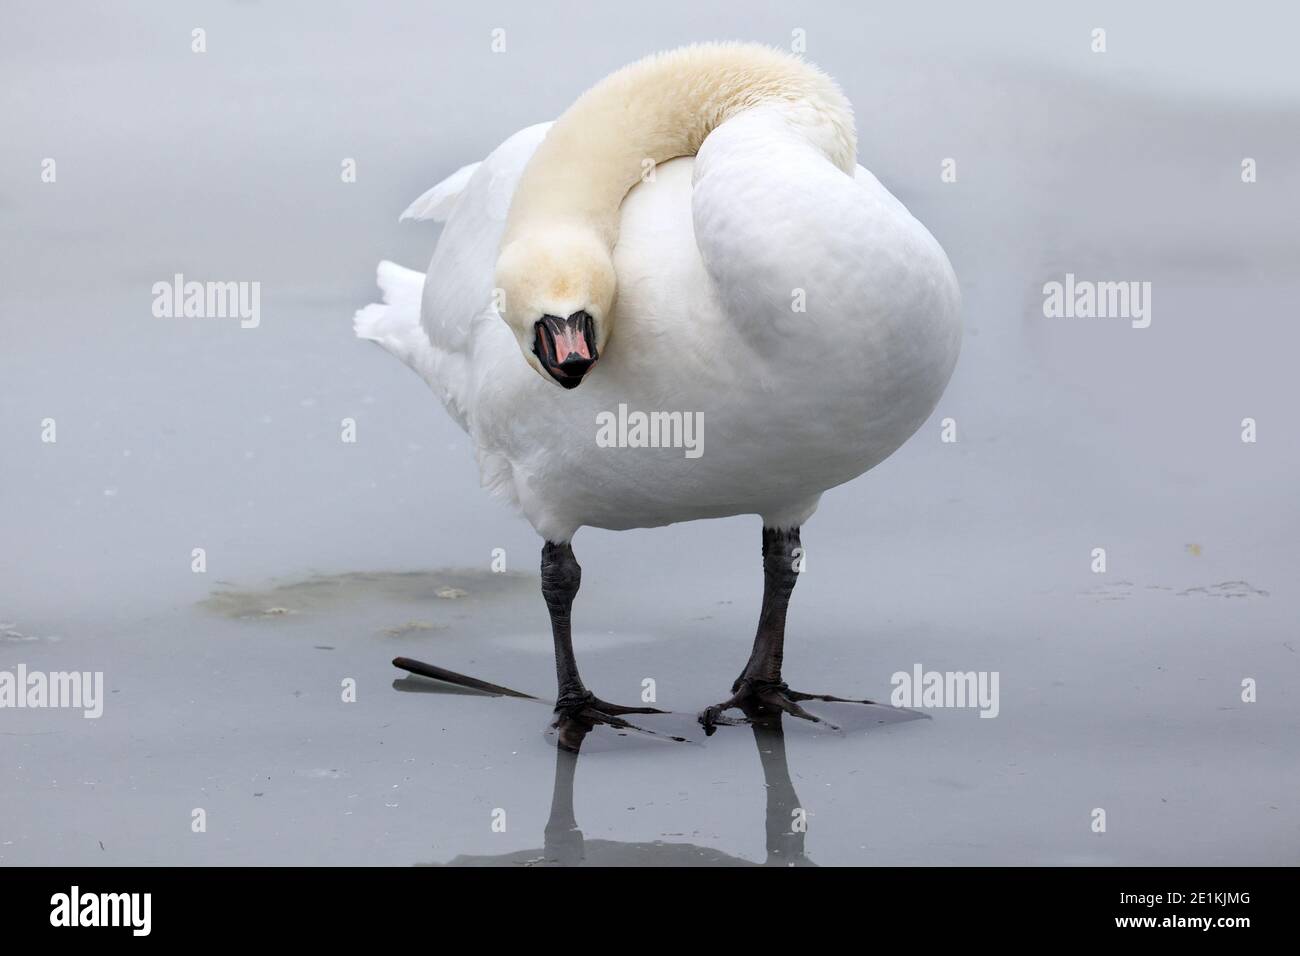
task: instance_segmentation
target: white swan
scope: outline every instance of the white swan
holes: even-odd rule
[[[568,617],[581,575],[569,541],[582,525],[618,530],[754,512],[763,519],[765,594],[754,651],[730,698],[700,715],[710,733],[728,707],[778,709],[814,720],[780,679],[785,611],[797,572],[800,525],[814,513],[822,493],[865,472],[891,454],[928,418],[951,376],[960,346],[959,291],[950,264],[936,240],[870,173],[856,164],[852,109],[834,82],[812,66],[781,52],[750,44],[704,44],[649,57],[611,75],[583,95],[558,121],[517,132],[479,164],[465,167],[418,199],[403,216],[446,221],[426,277],[385,261],[378,269],[384,301],[356,313],[356,335],[379,343],[423,376],[475,442],[483,483],[514,501],[543,538],[542,584],[555,636],[561,717],[609,722],[646,709],[609,705],[587,692],[574,663]],[[609,447],[611,417],[664,425],[624,435],[628,446],[655,435],[659,447]],[[687,424],[702,425],[702,435],[685,436]]]

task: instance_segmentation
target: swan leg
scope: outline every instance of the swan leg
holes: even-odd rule
[[[756,714],[775,715],[781,713],[838,728],[800,706],[800,701],[815,700],[869,704],[870,700],[855,700],[791,690],[784,682],[781,675],[788,604],[798,578],[801,543],[799,528],[777,529],[764,527],[762,541],[764,591],[758,627],[752,652],[744,670],[733,684],[730,698],[703,711],[698,718],[708,735],[712,735],[718,726],[752,722]],[[725,716],[725,711],[738,708],[747,714],[744,720]]]
[[[617,727],[631,726],[620,717],[627,714],[658,714],[666,712],[656,708],[641,706],[633,707],[614,704],[601,700],[586,688],[580,676],[572,644],[571,621],[572,606],[581,582],[581,569],[568,542],[556,543],[547,541],[543,546],[541,561],[541,587],[551,620],[557,672],[557,699],[555,707],[558,722],[586,725],[605,724]]]

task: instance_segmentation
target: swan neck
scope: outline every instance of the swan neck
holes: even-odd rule
[[[760,105],[778,104],[792,128],[818,148],[829,161],[852,177],[856,163],[856,143],[850,106],[833,80],[812,66],[784,52],[753,44],[706,44],[652,56],[615,72],[585,93],[555,123],[523,172],[511,205],[502,247],[525,233],[563,226],[591,230],[611,251],[617,240],[619,209],[629,190],[644,178],[650,178],[657,163],[697,153],[708,134],[732,117]]]

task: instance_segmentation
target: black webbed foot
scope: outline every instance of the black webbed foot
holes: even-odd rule
[[[627,706],[610,703],[599,698],[589,691],[578,694],[565,694],[556,702],[555,709],[557,714],[577,715],[589,711],[606,718],[617,717],[628,714],[662,714],[667,712],[657,708],[646,706]]]
[[[801,706],[801,702],[815,700],[820,701],[871,705],[876,702],[866,699],[847,699],[831,695],[806,693],[790,689],[785,682],[742,677],[733,686],[733,695],[726,700],[705,709],[698,718],[707,736],[711,736],[719,725],[728,726],[751,723],[783,713],[816,723],[821,723],[834,730],[839,729],[836,725],[809,712]],[[732,709],[739,709],[746,715],[742,718],[725,716],[725,712]]]
[[[556,732],[556,744],[564,749],[577,751],[586,735],[597,726],[606,726],[619,730],[629,730],[658,736],[655,731],[636,725],[625,719],[623,715],[636,714],[664,714],[669,712],[649,706],[627,706],[607,702],[588,691],[580,694],[565,694],[555,705],[552,727]],[[683,740],[674,736],[673,740]]]

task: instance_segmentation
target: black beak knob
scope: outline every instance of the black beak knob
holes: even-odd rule
[[[586,311],[579,311],[565,318],[549,315],[545,315],[535,323],[534,353],[548,373],[557,383],[568,389],[577,387],[599,356],[595,344],[594,320]]]

